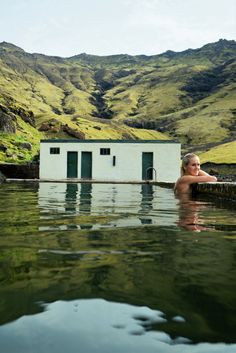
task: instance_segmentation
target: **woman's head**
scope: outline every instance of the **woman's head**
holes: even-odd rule
[[[181,171],[182,175],[191,175],[195,176],[198,175],[200,168],[200,161],[198,156],[192,153],[188,153],[182,158],[182,162]]]

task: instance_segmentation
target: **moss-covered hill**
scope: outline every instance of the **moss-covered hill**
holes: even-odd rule
[[[193,150],[201,153],[207,150],[210,161],[214,162],[215,154],[210,152],[213,147],[218,146],[217,163],[224,163],[224,146],[227,145],[227,163],[236,163],[234,144],[227,143],[235,140],[236,94],[236,41],[221,40],[216,43],[208,44],[198,50],[189,50],[179,53],[170,51],[156,56],[140,56],[118,55],[102,57],[82,54],[69,58],[51,57],[39,54],[29,54],[12,44],[4,42],[0,44],[0,161],[22,161],[31,160],[38,152],[40,138],[55,137],[79,138],[142,139],[178,139],[183,145],[184,151]]]

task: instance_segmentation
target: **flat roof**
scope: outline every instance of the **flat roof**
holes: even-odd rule
[[[173,140],[121,140],[101,139],[88,139],[84,140],[76,139],[43,139],[39,141],[42,143],[173,143],[180,144],[180,142]]]

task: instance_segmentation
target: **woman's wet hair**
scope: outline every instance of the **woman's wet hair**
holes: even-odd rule
[[[183,156],[182,161],[181,169],[181,173],[183,176],[185,172],[185,168],[189,163],[192,158],[197,157],[198,159],[198,156],[196,154],[192,153],[187,153],[187,154]]]

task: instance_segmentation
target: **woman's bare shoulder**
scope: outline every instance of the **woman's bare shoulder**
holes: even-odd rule
[[[174,190],[175,194],[184,193],[188,193],[190,190],[190,184],[186,178],[188,176],[181,176],[176,182],[174,188]]]

